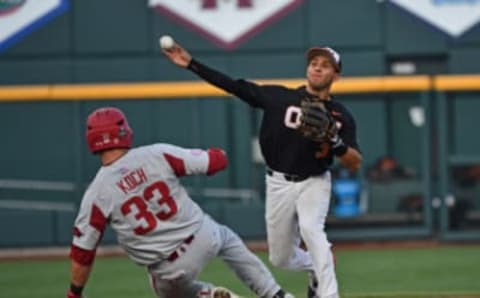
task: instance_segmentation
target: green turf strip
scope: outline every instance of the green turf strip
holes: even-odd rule
[[[461,298],[480,297],[480,247],[446,247],[442,248],[383,250],[337,251],[337,271],[342,297],[353,298],[416,298],[450,297]],[[0,297],[19,298],[33,296],[37,298],[65,297],[65,293],[69,279],[69,260],[57,260],[55,261],[5,261],[0,263]],[[144,268],[135,265],[125,258],[98,258],[86,291],[88,298],[103,298],[108,297],[123,298],[132,297],[141,298],[154,297],[149,287]],[[202,273],[201,278],[232,289],[247,297],[253,297],[234,275],[220,260],[215,260]],[[274,274],[278,281],[288,290],[298,297],[305,297],[307,279],[306,274],[275,269]],[[266,261],[266,254],[261,254],[262,259]]]

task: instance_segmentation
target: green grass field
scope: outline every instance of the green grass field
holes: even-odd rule
[[[401,297],[406,298],[423,297],[480,297],[480,247],[447,247],[422,249],[348,250],[337,251],[337,271],[342,297]],[[64,297],[69,279],[69,260],[56,260],[54,261],[4,261],[0,263],[0,298],[41,298]],[[85,292],[88,298],[141,298],[154,297],[149,287],[144,269],[135,265],[125,257],[97,258],[94,270]],[[253,297],[221,261],[215,260],[202,273],[201,278],[230,288],[247,297]],[[306,297],[306,274],[273,269],[274,274],[280,283],[297,297]],[[266,255],[262,253],[261,258],[266,261]]]

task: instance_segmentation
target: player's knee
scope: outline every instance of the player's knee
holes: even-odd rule
[[[316,224],[309,222],[300,222],[299,225],[301,235],[304,240],[313,239],[319,239],[321,236],[325,234],[324,229],[324,225],[320,224]]]
[[[270,253],[269,256],[270,263],[274,266],[280,268],[287,268],[288,266],[289,260],[289,256],[285,254],[278,254]]]

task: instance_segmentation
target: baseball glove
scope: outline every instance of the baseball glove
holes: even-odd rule
[[[300,125],[298,128],[299,132],[306,138],[318,143],[324,143],[328,142],[337,134],[337,130],[336,123],[332,116],[331,116],[324,103],[320,101],[310,101],[306,100],[301,102],[301,108],[302,114],[300,120]]]

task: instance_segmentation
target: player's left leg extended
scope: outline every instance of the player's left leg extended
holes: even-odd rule
[[[296,203],[296,208],[298,213],[300,232],[303,239],[313,260],[315,275],[318,281],[317,296],[322,298],[324,297],[333,298],[338,297],[338,287],[335,272],[333,255],[330,249],[331,245],[327,239],[324,227],[329,207],[331,188],[331,182],[330,173],[328,172],[323,175],[307,179],[300,185],[303,189]]]
[[[277,283],[270,271],[260,259],[248,249],[239,236],[227,227],[222,225],[218,225],[219,229],[219,235],[222,240],[222,245],[217,255],[224,260],[227,264],[236,274],[254,293],[260,297],[269,298],[277,298],[289,297],[286,294]]]
[[[300,241],[300,236],[298,224],[298,216],[296,208],[296,202],[299,198],[300,194],[303,190],[300,183],[285,180],[282,175],[276,175],[272,176],[268,175],[266,177],[267,194],[266,203],[266,216],[267,236],[270,262],[276,267],[301,271],[313,270],[313,263],[310,255],[299,247]]]
[[[182,244],[175,251],[177,256],[172,260],[165,260],[149,266],[148,269],[152,286],[158,298],[168,298],[172,297],[185,298],[190,298],[194,297],[203,298],[210,298],[215,296],[216,286],[210,283],[196,280],[198,275],[209,261],[214,257],[219,249],[220,244],[217,227],[207,215],[205,217],[201,227],[194,235],[193,239],[187,244]],[[236,296],[230,295],[232,298]]]

